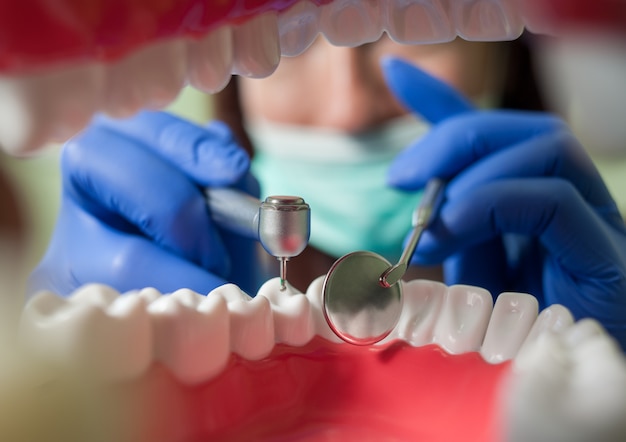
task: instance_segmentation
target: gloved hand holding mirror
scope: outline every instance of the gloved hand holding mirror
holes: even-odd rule
[[[398,263],[392,266],[384,257],[370,251],[357,251],[343,256],[334,263],[324,280],[323,289],[323,313],[329,325],[336,335],[345,341],[357,345],[370,345],[380,341],[390,333],[398,322],[402,310],[403,300],[400,279],[404,276],[422,233],[428,226],[436,212],[443,196],[444,182],[435,178],[429,181],[413,217],[413,230]]]

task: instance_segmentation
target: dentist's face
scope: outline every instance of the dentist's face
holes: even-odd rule
[[[381,57],[388,55],[397,56],[408,60],[448,83],[471,99],[479,97],[492,90],[497,82],[493,75],[496,59],[496,46],[486,43],[473,43],[458,39],[449,43],[433,45],[401,45],[385,37],[377,42],[354,48],[334,47],[320,36],[310,49],[298,57],[282,59],[274,75],[264,79],[240,79],[240,97],[245,118],[263,118],[274,122],[339,129],[351,133],[357,133],[383,123],[407,112],[392,96],[385,84],[379,64]]]

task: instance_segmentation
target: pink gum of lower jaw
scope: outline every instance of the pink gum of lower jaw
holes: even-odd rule
[[[263,12],[273,11],[280,12],[295,4],[298,0],[167,0],[159,2],[148,0],[93,0],[86,2],[78,2],[71,0],[0,0],[0,73],[17,73],[30,71],[73,60],[107,62],[118,59],[137,48],[155,41],[175,37],[199,37],[218,26],[228,23],[238,23]],[[593,2],[582,0],[511,0],[523,17],[539,24],[537,30],[565,28],[579,25],[626,30],[626,14],[620,0],[600,0]],[[334,0],[308,0],[316,6],[330,3]],[[475,0],[489,2],[506,0]]]
[[[124,403],[132,405],[134,426],[130,429],[128,440],[135,442],[157,441],[161,442],[259,440],[287,440],[310,441],[333,440],[375,440],[447,442],[453,440],[470,440],[480,442],[493,442],[501,440],[500,394],[511,363],[488,364],[475,352],[452,356],[436,346],[413,347],[401,341],[370,348],[331,343],[318,336],[302,348],[278,344],[269,356],[259,361],[252,361],[233,355],[222,373],[209,381],[193,386],[182,385],[164,366],[155,365],[141,379],[122,384],[120,388]]]

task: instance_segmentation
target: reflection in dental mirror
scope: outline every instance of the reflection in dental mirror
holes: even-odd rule
[[[402,308],[402,283],[397,283],[390,287],[385,287],[380,284],[380,275],[391,267],[390,263],[381,256],[371,252],[358,251],[344,256],[335,262],[329,271],[324,281],[323,294],[324,315],[329,325],[336,335],[345,341],[357,345],[370,345],[380,341],[388,335],[398,322]]]

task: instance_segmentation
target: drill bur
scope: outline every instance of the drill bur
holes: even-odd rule
[[[288,258],[286,257],[279,257],[280,265],[280,290],[282,291],[286,290],[287,274],[287,264]]]

